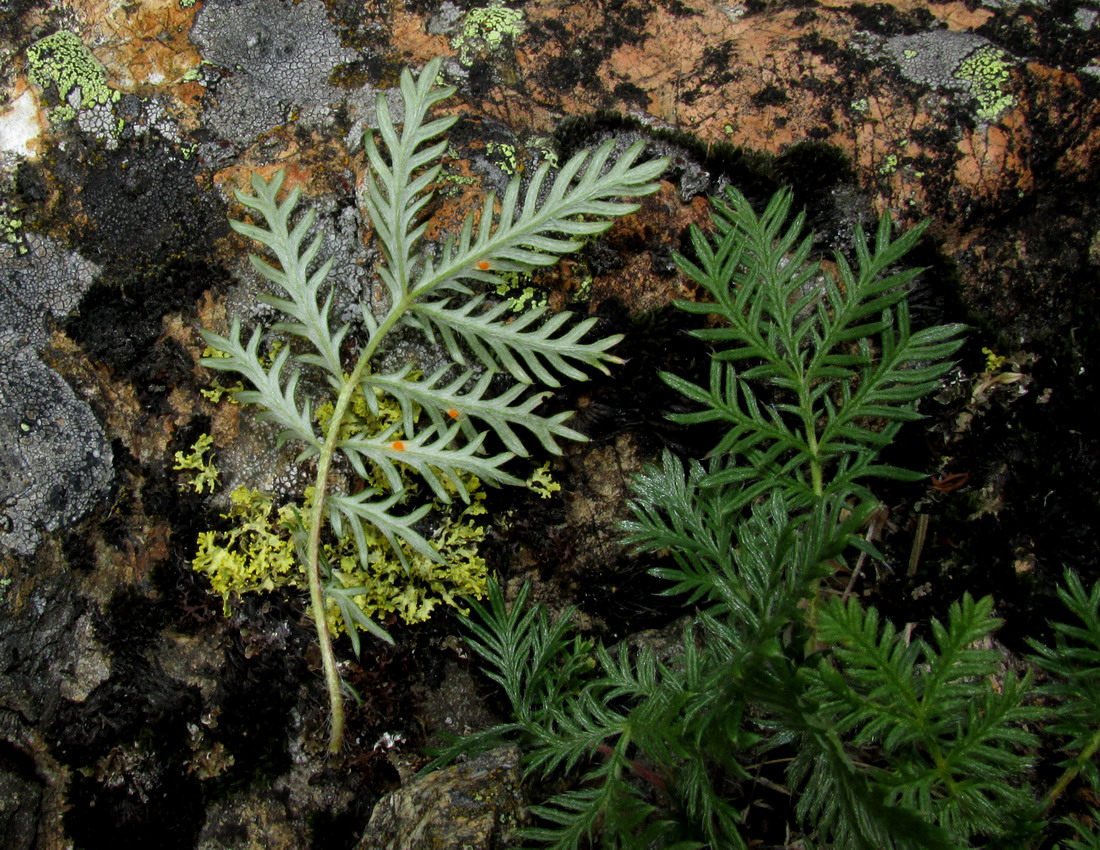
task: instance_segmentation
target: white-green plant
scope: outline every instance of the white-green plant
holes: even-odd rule
[[[464,475],[495,484],[522,483],[502,468],[511,457],[526,454],[531,436],[549,452],[560,453],[558,439],[585,439],[565,424],[570,413],[542,414],[536,409],[548,394],[531,388],[559,386],[561,378],[584,380],[584,366],[604,371],[619,359],[607,352],[621,337],[585,341],[596,320],[571,321],[571,315],[537,307],[518,315],[475,291],[480,285],[499,286],[502,274],[521,273],[551,264],[638,207],[618,199],[652,193],[666,164],[661,159],[638,163],[645,146],[639,142],[621,152],[612,141],[574,156],[555,174],[545,162],[525,181],[515,176],[502,197],[487,196],[479,215],[470,215],[459,232],[439,246],[426,244],[424,214],[448,143],[440,138],[457,117],[428,118],[431,109],[455,91],[435,84],[441,63],[436,59],[416,79],[407,71],[402,74],[403,123],[399,130],[382,95],[377,104],[378,144],[370,132],[364,138],[369,167],[364,203],[384,258],[376,270],[388,297],[380,316],[364,303],[362,329],[333,325],[333,293],[325,282],[333,261],[316,264],[321,236],[306,242],[316,216],[312,210],[293,220],[300,193],[297,186],[279,203],[282,172],[269,181],[253,176],[254,195],[236,193],[239,201],[262,218],[265,224],[231,221],[234,230],[268,247],[278,265],[253,255],[252,266],[283,292],[262,298],[288,317],[270,329],[302,339],[304,346],[281,349],[269,365],[262,358],[268,329],[257,327],[245,343],[236,318],[227,336],[204,331],[204,338],[223,356],[204,358],[204,366],[241,373],[251,385],[236,400],[263,408],[259,416],[281,426],[280,442],[292,439],[303,445],[299,460],[316,459],[316,483],[301,546],[330,704],[330,750],[339,749],[344,727],[343,699],[326,616],[325,566],[320,546],[326,522],[336,536],[353,535],[364,565],[371,558],[365,526],[375,528],[400,557],[401,543],[437,562],[440,556],[416,527],[431,507],[406,505],[400,469],[414,471],[442,501],[469,498]],[[402,327],[413,327],[450,359],[450,364],[423,377],[409,364],[391,374],[374,371],[391,333]],[[400,422],[373,434],[346,428],[357,389],[377,414],[378,392],[396,399],[403,414]],[[355,493],[332,491],[332,464],[339,453],[364,480],[376,469],[388,486],[369,486]],[[312,387],[326,391],[335,408],[322,430],[312,414],[319,399]],[[358,625],[388,639],[384,631],[359,612],[348,628]],[[487,455],[482,446],[491,432],[507,450]],[[504,374],[514,382],[502,391],[494,377]],[[343,601],[348,589],[335,586],[331,590]]]

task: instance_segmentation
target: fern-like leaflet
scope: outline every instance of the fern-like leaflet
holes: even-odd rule
[[[1051,807],[1079,774],[1095,792],[1100,792],[1100,684],[1100,581],[1087,590],[1075,572],[1067,570],[1064,577],[1064,586],[1058,589],[1059,598],[1073,616],[1073,623],[1054,622],[1055,642],[1051,647],[1034,640],[1028,640],[1036,654],[1030,659],[1056,678],[1040,687],[1040,693],[1058,705],[1050,731],[1064,738],[1061,750],[1068,755],[1060,764],[1064,772],[1047,795],[1046,806]]]
[[[992,616],[992,598],[973,599],[966,594],[961,602],[951,606],[946,624],[931,620],[932,641],[905,638],[889,623],[881,624],[875,608],[865,609],[855,600],[830,599],[818,612],[817,637],[831,646],[831,662],[823,660],[813,676],[818,680],[811,697],[820,700],[820,711],[834,720],[834,729],[855,747],[877,752],[885,764],[875,775],[876,784],[889,790],[889,804],[931,814],[956,843],[965,843],[973,833],[995,835],[1002,831],[1008,815],[1029,809],[1032,798],[1020,781],[1032,765],[1028,754],[1039,741],[1025,725],[1044,716],[1044,710],[1022,704],[1030,685],[1030,675],[1019,679],[1011,672],[999,677],[1000,654],[990,648],[980,648],[1001,622]],[[993,676],[1000,679],[998,690],[988,687]],[[807,777],[807,787],[812,787],[817,778]]]
[[[995,656],[970,645],[995,629],[990,600],[963,600],[944,625],[932,623],[933,642],[906,642],[871,609],[820,599],[822,580],[837,568],[875,502],[863,479],[875,476],[912,480],[917,474],[878,463],[877,456],[903,422],[917,418],[915,402],[935,386],[961,342],[959,324],[912,331],[904,298],[917,271],[893,269],[924,228],[893,238],[885,216],[869,247],[858,233],[854,266],[837,255],[835,278],[811,258],[812,238],[802,234],[803,216],[788,222],[792,195],[781,191],[760,215],[733,189],[715,207],[715,237],[692,230],[695,259],[676,260],[711,300],[677,303],[686,311],[720,318],[695,335],[714,345],[709,387],[667,374],[662,377],[701,408],[676,418],[685,424],[722,423],[728,431],[705,459],[684,462],[667,453],[635,480],[626,542],[638,551],[668,553],[672,560],[652,571],[696,609],[677,658],[660,661],[652,650],[595,651],[596,668],[571,692],[527,682],[553,682],[554,659],[531,656],[529,634],[553,634],[566,668],[578,670],[559,622],[552,626],[537,608],[522,614],[495,598],[490,610],[480,609],[473,644],[511,698],[516,721],[485,733],[484,741],[516,736],[526,748],[531,773],[579,771],[582,788],[557,795],[535,810],[547,825],[526,833],[559,850],[587,847],[599,829],[603,847],[748,847],[741,825],[750,802],[731,794],[735,784],[750,788],[761,761],[779,746],[796,748],[785,777],[808,835],[854,850],[954,850],[976,833],[999,834],[997,806],[1026,810],[1028,797],[1017,781],[1036,739],[1022,728],[1039,713],[1021,705],[1027,682],[1006,677],[999,693],[989,686]],[[441,756],[445,760],[463,749],[461,741]]]
[[[284,348],[269,367],[260,358],[265,331],[258,327],[244,344],[238,320],[226,336],[204,331],[208,345],[225,355],[202,360],[209,368],[239,372],[252,384],[237,400],[261,406],[261,416],[281,426],[280,440],[292,439],[303,445],[299,459],[317,457],[316,486],[305,525],[304,562],[329,696],[332,725],[329,748],[338,749],[343,733],[343,702],[326,620],[321,541],[323,527],[354,537],[364,564],[371,556],[364,525],[376,528],[400,556],[402,543],[433,561],[442,558],[414,526],[428,509],[404,505],[402,471],[416,473],[440,500],[469,499],[464,476],[495,484],[520,483],[502,468],[511,457],[528,453],[522,432],[551,452],[561,453],[556,440],[583,438],[564,424],[567,413],[543,417],[535,410],[546,394],[526,392],[525,387],[586,378],[585,367],[603,371],[620,360],[607,352],[620,337],[585,341],[596,319],[573,322],[567,312],[548,317],[541,308],[516,317],[472,291],[471,285],[499,283],[501,272],[524,272],[551,264],[638,207],[616,199],[652,193],[665,162],[640,162],[642,143],[619,152],[612,142],[574,156],[554,175],[544,162],[526,185],[516,176],[499,202],[490,194],[478,216],[468,216],[459,234],[433,252],[425,243],[423,218],[447,143],[439,138],[457,118],[429,118],[429,112],[455,90],[434,84],[442,63],[435,59],[416,79],[406,70],[400,80],[405,119],[399,130],[382,95],[377,106],[378,137],[368,133],[365,205],[384,257],[376,271],[388,293],[388,305],[380,317],[363,304],[364,341],[349,324],[333,327],[333,292],[325,287],[332,260],[317,264],[321,235],[305,243],[316,218],[312,210],[294,219],[301,189],[295,186],[280,203],[283,173],[269,181],[253,176],[253,195],[237,192],[237,199],[257,216],[257,223],[232,221],[233,230],[266,246],[277,263],[252,255],[252,266],[281,291],[262,298],[288,317],[271,328],[303,339],[308,349],[295,354]],[[429,343],[440,341],[455,365],[419,379],[408,366],[390,374],[374,372],[374,360],[390,333],[402,326],[417,328]],[[395,399],[403,412],[401,425],[378,433],[348,433],[349,408],[358,393],[377,411],[377,391]],[[338,452],[362,478],[379,469],[386,486],[369,487],[353,494],[330,493],[330,471]],[[305,370],[314,370],[333,393],[333,411],[323,430],[314,423],[312,404],[299,379]],[[481,450],[486,434],[479,425],[497,434],[508,451],[487,455]],[[360,626],[384,636],[380,628],[354,613],[348,631]],[[498,391],[490,376],[503,371],[517,384]],[[333,600],[348,621],[348,590]],[[424,410],[425,425],[414,415]]]
[[[709,454],[726,458],[708,477],[708,485],[745,484],[729,492],[733,511],[776,486],[788,491],[792,506],[808,505],[828,494],[854,494],[864,501],[872,498],[860,481],[870,475],[913,480],[918,474],[874,462],[879,451],[893,440],[901,423],[918,418],[912,404],[931,390],[950,365],[948,358],[961,344],[962,325],[950,324],[912,331],[906,299],[908,286],[921,269],[891,269],[917,243],[927,225],[919,225],[893,240],[890,216],[882,216],[871,249],[857,227],[855,269],[841,253],[834,257],[835,275],[811,259],[812,237],[803,233],[805,214],[790,219],[791,192],[781,190],[758,216],[744,196],[731,187],[714,205],[715,243],[694,227],[690,236],[697,260],[677,257],[678,266],[714,300],[676,302],[686,312],[720,316],[722,325],[693,332],[714,345],[708,386],[700,386],[672,374],[663,376],[670,385],[703,407],[700,411],[673,417],[682,423],[723,422],[729,430]]]

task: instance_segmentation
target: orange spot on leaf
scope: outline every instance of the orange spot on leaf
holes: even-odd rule
[[[390,444],[390,448],[395,451],[405,451],[405,442],[398,440],[400,441],[395,441]]]
[[[478,264],[478,268],[484,271],[490,269],[490,263],[487,261],[480,261]]]

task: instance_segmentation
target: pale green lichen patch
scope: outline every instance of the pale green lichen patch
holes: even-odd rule
[[[89,49],[77,35],[69,31],[63,30],[41,39],[27,48],[27,57],[30,81],[45,89],[55,85],[60,101],[70,107],[60,117],[70,113],[75,108],[86,109],[118,101],[120,93],[107,85],[105,70]],[[73,104],[70,95],[79,91],[79,104]]]
[[[1017,102],[1009,90],[1009,79],[1014,60],[1011,56],[977,33],[944,31],[935,31],[894,37],[883,42],[883,51],[896,62],[903,76],[908,80],[939,89],[969,94],[975,104],[975,115],[983,123],[992,123]]]
[[[17,254],[24,254],[28,251],[23,236],[23,221],[16,208],[9,207],[6,202],[0,201],[0,242],[10,245]]]
[[[451,47],[458,51],[459,62],[467,67],[478,59],[486,58],[502,51],[512,49],[526,28],[523,12],[505,6],[498,0],[488,5],[472,9],[466,14],[461,32],[453,37]]]
[[[981,121],[989,123],[997,121],[1003,113],[1015,105],[1017,99],[1007,90],[1012,64],[1011,58],[1001,49],[990,45],[982,47],[975,51],[959,65],[955,72],[955,77],[970,84],[970,92],[977,102],[976,114]]]
[[[516,174],[520,166],[517,150],[514,145],[489,141],[486,145],[486,152],[504,173],[510,175]]]

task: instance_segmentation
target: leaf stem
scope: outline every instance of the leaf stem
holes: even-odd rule
[[[1067,768],[1044,798],[1044,811],[1049,811],[1054,805],[1080,771],[1082,766],[1088,764],[1100,748],[1100,728],[1094,730],[1088,744],[1071,765]]]
[[[324,596],[321,584],[320,547],[331,465],[340,437],[340,432],[355,389],[360,383],[373,355],[384,337],[409,307],[412,299],[407,297],[393,307],[372,335],[361,353],[353,370],[344,383],[336,400],[319,456],[310,521],[306,569],[310,592],[311,608],[315,622],[330,710],[330,733],[328,748],[330,753],[338,753],[342,745],[345,719],[343,699],[331,635],[328,628]]]

